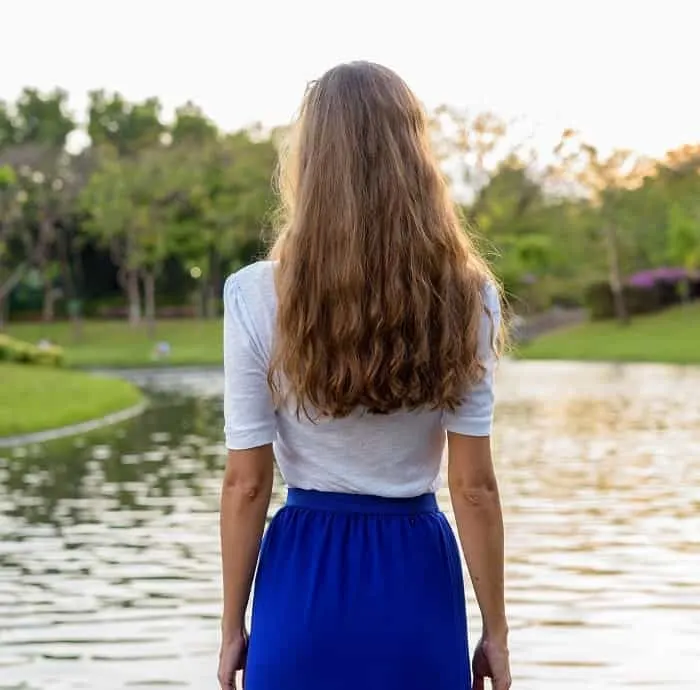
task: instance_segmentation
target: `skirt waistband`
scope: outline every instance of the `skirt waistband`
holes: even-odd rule
[[[335,512],[377,514],[411,515],[412,514],[438,512],[439,510],[435,494],[429,493],[414,497],[406,498],[390,498],[359,494],[352,494],[299,489],[292,488],[288,490],[286,505],[290,507],[295,507]]]

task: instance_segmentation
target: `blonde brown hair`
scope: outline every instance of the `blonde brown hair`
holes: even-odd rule
[[[270,257],[279,261],[275,274],[278,305],[275,343],[268,379],[278,401],[292,395],[299,411],[338,418],[362,407],[377,414],[416,408],[454,409],[484,373],[477,351],[485,282],[495,279],[461,226],[447,186],[430,145],[427,119],[420,103],[401,78],[386,67],[366,62],[355,62],[334,67],[308,88],[299,116],[281,153],[279,182],[282,205],[282,223]]]

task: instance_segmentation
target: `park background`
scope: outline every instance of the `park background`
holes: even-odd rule
[[[437,1],[414,9],[392,2],[326,7],[308,0],[237,5],[209,0],[179,5],[125,0],[119,7],[71,0],[17,4],[2,17],[3,43],[15,66],[0,73],[0,546],[0,688],[80,687],[108,674],[110,689],[178,681],[192,689],[213,675],[218,594],[215,512],[221,466],[221,285],[229,273],[264,255],[274,229],[275,196],[272,183],[279,143],[308,82],[342,59],[374,59],[396,69],[423,100],[431,119],[433,139],[465,221],[505,286],[512,318],[513,347],[501,365],[496,443],[509,533],[509,579],[516,685],[523,688],[625,686],[691,688],[699,668],[692,641],[700,632],[688,613],[698,609],[700,477],[700,299],[700,104],[693,90],[693,8],[679,0],[654,8],[628,2],[466,2]]]

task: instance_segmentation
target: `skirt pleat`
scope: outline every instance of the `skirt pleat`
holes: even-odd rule
[[[407,499],[392,499],[291,489],[286,504],[274,517],[264,537],[255,584],[251,631],[246,670],[246,690],[464,690],[470,687],[465,600],[461,560],[454,535],[433,494]]]

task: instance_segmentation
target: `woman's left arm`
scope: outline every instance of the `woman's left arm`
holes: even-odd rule
[[[271,496],[273,477],[273,457],[272,446],[268,445],[246,450],[229,450],[221,494],[220,525],[224,602],[222,621],[222,639],[224,643],[234,640],[243,633],[245,614],[249,599],[261,541]]]

